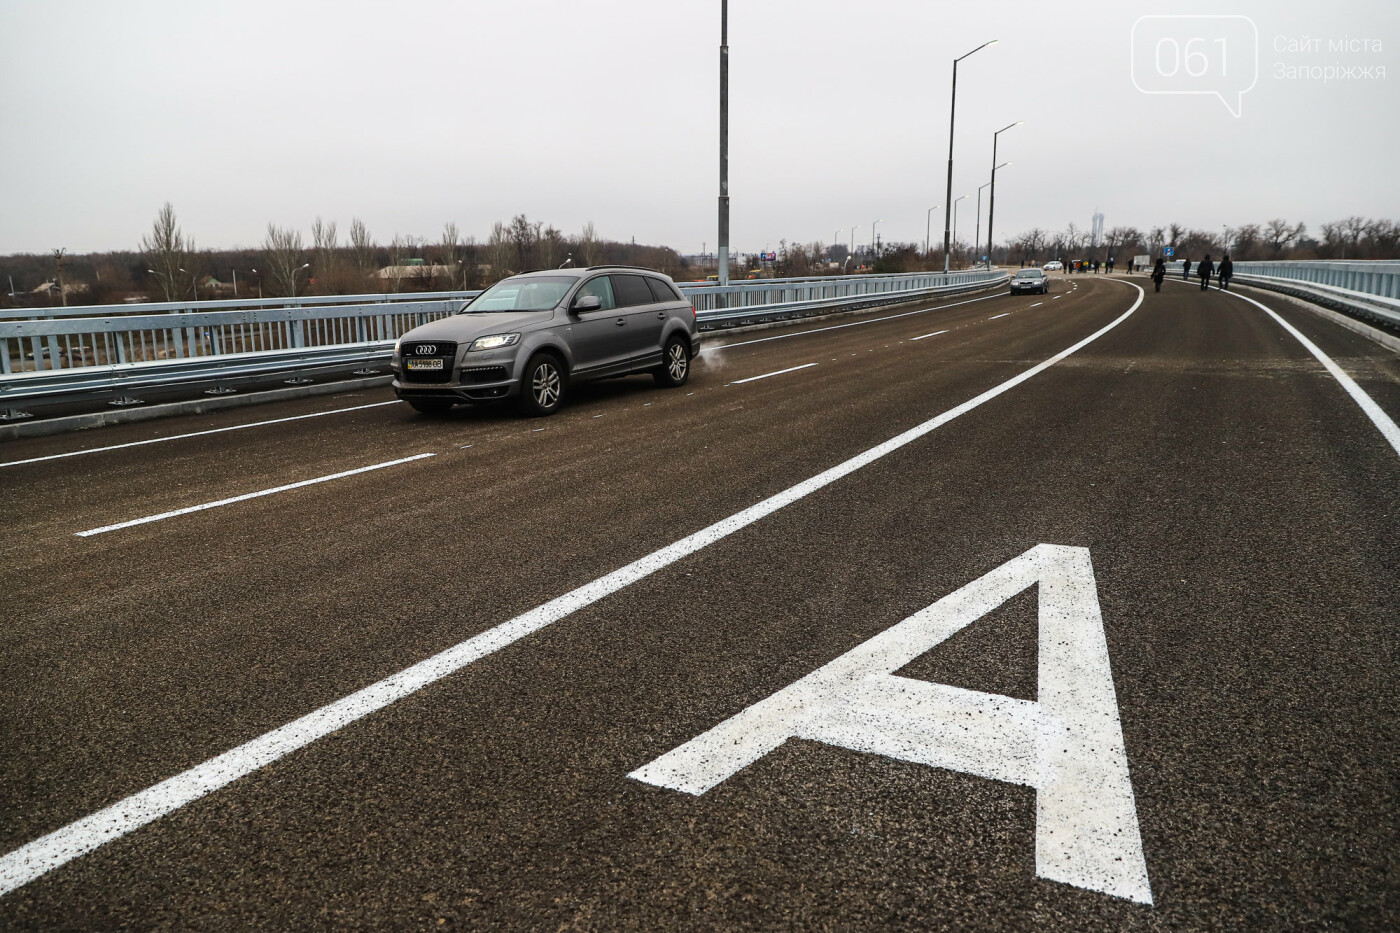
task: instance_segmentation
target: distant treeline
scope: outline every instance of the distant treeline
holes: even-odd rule
[[[682,279],[685,266],[675,249],[612,241],[600,237],[590,222],[575,236],[519,215],[508,223],[496,222],[486,242],[459,236],[457,225],[449,223],[437,239],[396,235],[387,244],[377,242],[360,220],[353,219],[343,241],[336,223],[316,219],[306,240],[299,231],[270,224],[261,247],[237,249],[200,249],[180,230],[172,207],[166,204],[137,250],[84,254],[18,254],[0,257],[0,304],[12,306],[111,304],[134,300],[177,301],[297,295],[336,295],[442,291],[480,288],[510,274],[559,266],[616,263],[647,266]]]
[[[160,301],[290,295],[337,295],[477,289],[516,272],[555,268],[567,262],[579,266],[615,263],[652,267],[679,279],[702,278],[713,269],[713,261],[692,266],[672,248],[603,240],[590,223],[574,236],[522,215],[494,224],[486,243],[460,236],[456,224],[447,223],[437,239],[397,235],[386,244],[378,242],[359,219],[352,219],[343,241],[337,223],[315,219],[307,241],[300,231],[269,224],[261,247],[231,250],[200,250],[180,229],[172,205],[165,204],[137,250],[74,255],[61,251],[0,257],[0,305],[110,304],[136,300]],[[1071,223],[1057,232],[1036,227],[996,246],[991,262],[1014,265],[1061,259],[1156,256],[1169,246],[1179,258],[1230,253],[1235,260],[1400,259],[1400,222],[1353,217],[1322,225],[1316,237],[1303,224],[1280,219],[1208,232],[1174,223],[1151,228],[1113,227],[1095,244],[1088,230]],[[780,242],[775,261],[761,262],[757,256],[743,255],[730,267],[734,278],[872,272],[908,272],[943,269],[941,243],[926,251],[916,243],[865,244],[852,253],[842,244]],[[970,266],[986,248],[960,241],[953,249],[952,267]]]

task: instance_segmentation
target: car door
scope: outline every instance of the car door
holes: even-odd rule
[[[599,298],[601,305],[598,310],[585,312],[570,312],[574,369],[579,372],[605,369],[625,360],[625,339],[622,332],[626,330],[626,318],[617,307],[610,276],[600,275],[588,280],[575,294],[571,302],[576,303],[581,297],[592,296]]]
[[[611,279],[619,311],[625,313],[626,325],[623,329],[624,351],[626,358],[633,361],[659,362],[661,350],[660,343],[665,314],[663,306],[658,304],[644,277],[636,274],[612,274]]]

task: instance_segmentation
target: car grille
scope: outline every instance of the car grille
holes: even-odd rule
[[[504,381],[509,378],[508,370],[502,366],[479,366],[475,367],[464,367],[461,372],[461,384],[477,384]]]
[[[403,371],[403,381],[407,383],[428,384],[442,384],[450,381],[457,348],[456,341],[418,341],[404,343],[402,347]],[[443,360],[443,368],[439,370],[413,371],[408,368],[408,360],[439,358]],[[416,349],[431,347],[433,352],[426,354],[418,354]]]

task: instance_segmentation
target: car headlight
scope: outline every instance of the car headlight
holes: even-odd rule
[[[474,340],[468,348],[469,352],[496,349],[515,345],[520,340],[520,334],[516,333],[485,336]]]

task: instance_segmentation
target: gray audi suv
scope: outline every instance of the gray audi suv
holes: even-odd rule
[[[466,303],[457,314],[409,330],[397,341],[392,360],[395,393],[420,413],[443,414],[457,403],[486,403],[514,399],[525,414],[551,415],[562,406],[569,387],[582,381],[650,372],[660,386],[677,387],[687,382],[691,362],[700,350],[694,309],[668,277],[648,269],[624,266],[602,266],[527,273],[503,279]]]

